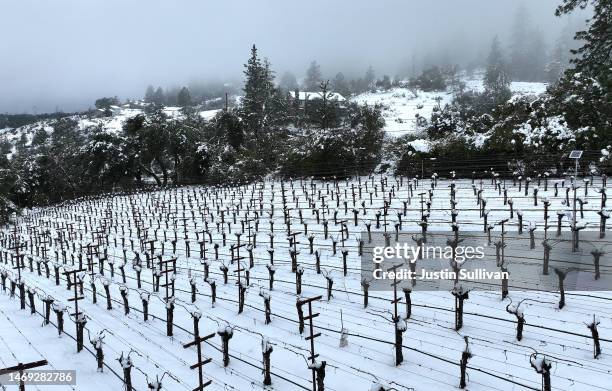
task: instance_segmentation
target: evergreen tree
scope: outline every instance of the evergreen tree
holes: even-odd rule
[[[192,102],[190,92],[188,88],[184,86],[180,90],[177,96],[177,101],[179,106],[182,107],[187,107],[192,105]]]
[[[584,44],[577,49],[571,52],[577,56],[571,61],[575,64],[578,71],[586,71],[593,76],[597,76],[611,73],[610,68],[612,64],[612,0],[563,0],[563,3],[557,8],[556,13],[557,16],[570,13],[577,8],[584,9],[590,4],[593,6],[593,16],[590,20],[588,30],[578,31],[575,36],[576,40],[580,41]]]
[[[22,132],[20,137],[18,141],[16,143],[16,150],[17,154],[22,154],[26,152],[28,140],[26,132]]]
[[[338,120],[337,102],[329,100],[332,95],[329,89],[329,80],[320,82],[320,86],[319,86],[321,98],[314,101],[316,104],[314,112],[320,128],[325,129],[337,126]]]
[[[11,191],[15,184],[16,179],[15,170],[11,168],[7,159],[4,156],[1,163],[0,161],[0,224],[6,224],[9,220],[12,214],[18,211],[17,207],[10,199]]]
[[[530,81],[541,81],[545,79],[546,57],[546,47],[543,36],[542,31],[538,29],[533,29],[530,34],[526,50],[527,54],[527,62],[526,60],[527,69],[524,71],[523,80]]]
[[[364,82],[367,89],[372,89],[374,86],[375,78],[375,74],[374,70],[372,66],[369,66],[366,71],[364,78]]]
[[[43,145],[48,140],[49,136],[44,127],[40,127],[42,128],[37,129],[34,134],[32,140],[32,145],[36,146]]]
[[[509,87],[510,85],[510,81],[506,70],[506,66],[502,54],[498,37],[496,36],[492,43],[490,53],[489,52],[487,67],[484,79],[485,92],[495,98],[495,101],[502,102],[510,98],[511,94]]]
[[[264,105],[272,94],[275,87],[274,81],[275,75],[274,77],[274,72],[271,68],[271,65],[267,57],[266,59],[265,57],[264,62],[263,85],[263,89],[265,93],[265,98]]]
[[[342,72],[338,72],[332,82],[332,87],[334,91],[346,97],[350,96],[350,87],[348,82]]]
[[[266,126],[277,127],[285,125],[289,122],[288,121],[289,103],[287,97],[288,93],[286,93],[280,88],[276,88],[272,87],[270,96],[265,108],[266,116]]]
[[[284,72],[280,80],[279,86],[284,92],[293,91],[298,88],[298,85],[297,80],[295,76],[292,72],[287,71],[285,72]]]
[[[306,76],[303,87],[305,91],[317,91],[322,80],[322,76],[319,64],[315,61],[312,61],[307,71]]]
[[[518,80],[528,80],[531,69],[529,67],[529,52],[528,54],[529,33],[531,29],[529,15],[523,3],[520,3],[515,12],[512,34],[512,40],[509,67],[513,79]]]
[[[547,80],[552,83],[556,82],[562,75],[567,66],[566,55],[565,53],[569,52],[569,49],[567,49],[561,40],[558,40],[551,54],[551,57],[545,68],[546,76]]]
[[[579,31],[575,34],[575,38],[582,46],[570,52],[576,56],[571,61],[575,68],[567,70],[557,84],[551,88],[550,93],[552,100],[548,105],[551,112],[556,112],[563,116],[571,129],[587,129],[576,133],[576,146],[585,149],[596,149],[612,143],[612,133],[610,129],[612,118],[612,0],[563,0],[562,4],[557,9],[556,14],[561,15],[570,13],[577,8],[583,9],[590,5],[593,13],[586,30]]]
[[[120,103],[119,99],[115,96],[116,97],[106,97],[100,98],[95,101],[95,105],[96,109],[103,110],[111,109],[109,108],[114,105],[115,106],[119,105]]]
[[[153,86],[151,85],[149,85],[146,90],[144,97],[144,101],[148,103],[153,103],[155,99],[155,90]]]
[[[252,131],[256,138],[265,125],[266,111],[266,105],[272,92],[274,76],[267,58],[263,63],[258,56],[256,45],[252,45],[251,56],[245,66],[245,73],[244,97],[242,101],[243,117],[247,131]]]
[[[219,114],[217,115],[215,124],[218,130],[225,138],[229,145],[231,145],[235,150],[239,150],[244,141],[244,136],[242,124],[237,113],[232,110],[224,110]]]
[[[163,106],[165,102],[165,95],[163,90],[162,87],[158,87],[154,93],[153,102],[156,106]]]
[[[446,89],[446,82],[443,74],[439,67],[435,66],[432,66],[422,71],[424,72],[416,79],[412,79],[410,83],[413,87],[417,87],[424,91],[441,91]]]
[[[303,114],[301,105],[301,101],[299,99],[299,90],[300,89],[296,88],[293,93],[293,97],[291,101],[291,113],[293,118],[294,124],[298,126],[300,125],[303,118]]]
[[[571,49],[573,46],[573,39],[574,33],[572,30],[572,25],[571,20],[568,20],[556,42],[550,54],[549,60],[545,67],[546,77],[548,81],[552,83],[558,81],[570,64],[571,56]]]
[[[376,87],[385,91],[390,89],[392,85],[390,77],[387,75],[383,75],[383,78],[379,80],[377,80],[376,85]]]

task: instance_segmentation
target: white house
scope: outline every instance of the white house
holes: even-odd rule
[[[302,102],[315,100],[319,99],[323,99],[322,92],[318,92],[298,91],[298,100]],[[341,94],[334,92],[327,92],[327,99],[330,101],[342,102],[347,101]],[[290,91],[290,95],[292,99],[295,99],[295,91]]]

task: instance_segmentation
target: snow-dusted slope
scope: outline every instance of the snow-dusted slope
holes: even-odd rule
[[[50,235],[46,258],[39,258],[33,248],[23,250],[27,255],[23,278],[27,287],[36,289],[36,309],[42,314],[41,299],[51,294],[57,303],[73,307],[63,271],[73,269],[79,253],[87,260],[86,245],[100,240],[108,250],[108,258],[101,270],[96,256],[93,281],[98,290],[95,304],[88,271],[84,273],[84,299],[78,304],[88,317],[86,343],[101,331],[104,335],[105,372],[95,373],[95,358],[88,352],[75,353],[75,325],[66,313],[65,334],[58,338],[53,312],[50,325],[42,326],[42,315],[19,309],[18,296],[11,298],[8,289],[0,292],[0,335],[13,341],[0,346],[0,364],[47,358],[52,369],[77,369],[77,390],[121,389],[122,368],[116,358],[131,351],[133,384],[136,390],[146,390],[146,382],[163,376],[163,390],[192,390],[197,384],[197,373],[188,367],[196,362],[196,349],[182,347],[193,339],[193,313],[201,313],[200,336],[232,328],[229,366],[223,367],[218,334],[203,345],[203,356],[213,358],[204,368],[204,378],[213,380],[209,390],[311,390],[311,373],[306,362],[311,342],[298,332],[296,298],[323,295],[323,299],[314,303],[314,332],[322,333],[314,342],[319,361],[327,361],[325,388],[332,391],[369,390],[377,382],[388,390],[458,390],[461,357],[465,344],[463,337],[468,335],[472,356],[467,367],[467,387],[471,390],[540,390],[541,378],[530,365],[529,356],[536,350],[553,363],[552,383],[555,390],[610,390],[610,348],[612,296],[605,292],[567,292],[565,308],[558,310],[559,293],[510,291],[513,304],[528,298],[521,306],[526,322],[522,342],[515,339],[516,318],[505,311],[510,299],[502,300],[499,291],[469,293],[463,328],[457,333],[454,328],[454,297],[448,292],[412,292],[412,311],[403,340],[404,363],[394,366],[394,326],[390,320],[392,292],[371,290],[368,307],[364,309],[357,239],[368,223],[376,225],[376,213],[388,202],[387,223],[393,228],[405,207],[402,232],[419,232],[420,205],[418,194],[432,192],[430,232],[451,232],[449,182],[440,180],[435,188],[427,181],[420,181],[409,204],[408,181],[390,177],[384,189],[378,177],[344,182],[285,182],[287,209],[284,217],[280,181],[268,181],[232,188],[190,187],[84,201],[30,212],[21,221],[20,239],[27,244],[36,231]],[[165,288],[152,294],[155,271],[145,266],[146,241],[155,238],[155,254],[167,260],[177,257],[174,336],[166,337]],[[506,230],[516,231],[519,208],[525,223],[543,226],[543,203],[533,206],[534,179],[527,195],[509,180],[504,185],[514,202],[514,217],[506,223]],[[457,222],[463,230],[483,227],[470,180],[456,180]],[[476,186],[486,200],[490,225],[510,217],[498,190],[488,180]],[[291,270],[286,220],[291,222],[291,232],[297,232],[297,261],[304,272],[301,296],[296,293],[296,276]],[[231,262],[231,246],[237,244],[237,234],[242,232],[240,252],[243,284],[248,287],[244,312],[238,314],[237,261]],[[550,236],[555,231],[556,211],[566,211],[564,190],[555,196],[551,179],[547,191],[541,184],[538,195],[550,200]],[[507,255],[511,273],[528,261],[541,265],[542,247],[530,251],[526,240],[524,250]],[[579,224],[589,223],[595,229],[600,217],[596,214],[598,180],[583,199],[588,202]],[[589,329],[584,325],[595,315],[599,316],[603,355],[594,360]],[[262,341],[273,346],[271,358],[272,386],[262,386]],[[204,269],[199,242],[205,242],[211,281],[216,281],[216,304],[211,303],[211,287],[203,279]],[[51,277],[28,268],[29,259],[50,261]],[[269,291],[270,239],[274,238],[275,289]],[[137,252],[142,260],[142,289],[137,287],[136,268],[131,264]],[[17,277],[8,256],[0,268],[8,273],[7,287]],[[249,262],[248,233],[254,234],[258,225],[251,268]],[[266,324],[263,298],[271,298],[272,323]],[[150,293],[148,321],[143,320],[141,297]],[[309,236],[320,256],[321,274],[316,271],[316,255],[309,252]],[[120,290],[127,286],[130,314],[125,314]],[[334,281],[332,298],[326,300],[326,276]],[[107,309],[105,283],[112,297],[112,309]],[[229,282],[223,283],[222,266],[229,268]],[[60,267],[59,286],[55,284],[54,264]],[[357,226],[353,223],[353,207],[360,208]],[[342,251],[347,251],[347,272],[344,276]],[[124,265],[127,279],[124,285],[118,268]],[[338,346],[344,328],[348,346]],[[196,285],[195,302],[191,303],[191,281]],[[344,228],[350,232],[343,246],[340,242]],[[244,269],[250,269],[250,282],[244,280]],[[494,239],[500,236],[499,224],[493,230]],[[494,258],[495,250],[492,245],[485,250]],[[563,230],[568,230],[568,219],[563,219]],[[324,220],[328,222],[329,235],[325,234]],[[406,314],[403,301],[398,312]],[[332,194],[341,195],[337,205]],[[357,192],[354,207],[351,192]],[[105,232],[98,240],[95,231]],[[212,244],[218,244],[218,257]],[[115,269],[111,277],[110,261]]]
[[[98,129],[111,133],[120,133],[126,120],[144,112],[142,109],[134,108],[118,107],[114,106],[111,111],[113,115],[101,117],[90,116],[85,114],[81,115],[72,115],[64,118],[76,121],[79,129],[84,131]],[[38,130],[43,129],[49,134],[54,131],[52,125],[54,120],[45,120],[17,128],[10,128],[0,129],[0,140],[7,140],[14,145],[24,134],[26,139],[26,145],[30,144],[34,135]],[[183,115],[180,107],[173,107],[169,106],[162,109],[163,113],[170,119],[178,119]],[[220,110],[216,109],[214,110],[204,110],[199,112],[200,117],[208,121],[212,120]]]
[[[360,104],[366,104],[370,105],[379,104],[383,105],[383,115],[386,122],[385,131],[393,136],[418,133],[419,127],[417,124],[417,115],[429,120],[435,107],[441,108],[446,104],[452,102],[452,93],[444,91],[436,92],[413,91],[407,88],[393,88],[389,91],[371,92],[363,93],[351,99],[353,101]]]
[[[449,91],[441,91],[427,92],[405,88],[394,88],[388,91],[366,92],[350,99],[358,103],[371,105],[380,104],[384,105],[383,114],[386,122],[385,131],[392,136],[400,136],[410,134],[418,135],[422,129],[418,126],[416,118],[420,116],[429,121],[435,108],[441,108],[452,101],[454,95]],[[510,87],[514,98],[518,96],[543,94],[546,90],[547,84],[539,82],[512,82]],[[483,82],[481,73],[471,77],[463,77],[462,81],[466,84],[466,90],[483,91]]]

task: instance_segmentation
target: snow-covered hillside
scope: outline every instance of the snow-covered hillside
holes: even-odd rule
[[[534,207],[533,190],[550,202],[549,235],[555,235],[557,211],[563,215],[562,230],[570,230],[565,187],[570,180],[533,181],[528,189],[510,180],[473,183],[469,180],[410,181],[406,178],[365,177],[348,181],[266,181],[238,187],[187,187],[85,200],[55,207],[36,209],[19,219],[18,228],[0,231],[1,258],[0,269],[7,287],[0,291],[0,365],[44,359],[50,361],[46,369],[77,369],[77,390],[122,390],[125,367],[130,368],[134,390],[142,391],[159,379],[164,390],[191,390],[198,385],[197,370],[188,368],[197,361],[196,347],[183,347],[194,339],[194,318],[199,319],[199,335],[214,335],[202,345],[203,356],[213,360],[203,367],[204,379],[213,381],[207,390],[311,390],[312,367],[320,369],[325,361],[325,390],[457,390],[460,383],[460,364],[468,336],[467,390],[540,390],[542,377],[532,366],[548,361],[554,390],[608,390],[612,380],[610,365],[612,296],[606,292],[567,292],[564,309],[558,309],[559,292],[515,291],[514,283],[535,281],[533,275],[517,281],[518,270],[529,263],[541,268],[543,245],[530,249],[526,227],[518,251],[506,253],[511,274],[509,298],[502,299],[499,290],[470,292],[461,329],[456,332],[455,299],[448,291],[412,293],[409,317],[403,291],[398,311],[402,319],[395,326],[391,320],[393,292],[372,290],[365,308],[358,240],[370,224],[373,231],[386,205],[385,222],[391,230],[403,221],[402,232],[419,234],[425,213],[418,194],[431,195],[427,216],[429,236],[451,231],[453,214],[461,230],[482,230],[483,218],[475,200],[484,200],[494,242],[498,242],[504,219],[506,230],[517,232],[519,221],[542,232],[544,224],[543,200]],[[296,300],[323,295],[313,303],[313,333],[321,333],[315,340],[316,364],[309,366],[309,320],[300,334]],[[584,216],[577,215],[578,224],[597,230],[601,181],[598,177],[585,196]],[[81,296],[79,308],[87,317],[84,352],[75,353],[74,292]],[[603,354],[593,359],[593,339],[585,324],[598,316]],[[395,365],[394,342],[397,328],[403,329],[403,363]],[[262,354],[271,346],[271,385],[264,385]],[[104,370],[96,372],[95,337],[103,335]],[[516,312],[526,320],[521,341],[516,340],[517,317],[506,310],[520,306]],[[15,270],[15,239],[26,246],[18,250],[25,255],[23,269]],[[228,362],[223,363],[221,333],[231,331]],[[43,325],[44,299],[54,299],[49,324]],[[81,261],[84,270],[76,272],[79,288],[69,284],[65,272],[77,270]],[[19,302],[21,281],[36,307],[26,298],[23,311]],[[239,313],[239,285],[246,288],[243,312]],[[501,184],[513,201],[514,213],[501,195]],[[602,273],[609,274],[609,255],[602,255]],[[65,326],[58,337],[57,313],[63,313]],[[494,259],[496,246],[486,246],[486,255]],[[173,311],[169,319],[167,295],[172,295]],[[561,265],[553,249],[550,265]],[[172,264],[176,258],[175,273],[164,273]],[[266,322],[266,299],[270,307],[270,322]],[[297,272],[301,277],[301,292],[297,287]],[[146,301],[148,320],[143,319]],[[131,365],[124,363],[129,352]],[[72,388],[55,386],[58,391]],[[451,210],[451,197],[457,202]]]
[[[84,131],[98,129],[110,133],[120,133],[126,120],[144,112],[142,109],[125,107],[113,106],[111,111],[112,115],[108,116],[95,117],[85,114],[67,116],[63,118],[76,121],[79,129]],[[10,128],[0,129],[0,140],[7,140],[13,145],[25,136],[25,145],[30,145],[34,134],[42,128],[49,134],[53,131],[52,120],[44,120],[17,128]],[[180,119],[183,115],[180,107],[167,106],[163,108],[162,112],[170,119]],[[203,110],[198,113],[203,120],[211,121],[220,110],[217,109],[211,110]]]
[[[395,137],[411,134],[418,136],[423,129],[416,120],[419,116],[428,121],[436,108],[441,108],[452,102],[453,94],[450,90],[428,92],[406,88],[397,87],[386,91],[367,92],[351,98],[354,103],[371,105],[378,104],[383,105],[383,113],[386,123],[384,130],[389,135]],[[111,108],[112,116],[106,117],[91,118],[85,115],[69,116],[78,123],[81,130],[98,128],[108,132],[115,133],[119,132],[127,119],[143,113],[143,109],[131,108],[127,106],[115,106]],[[28,145],[35,132],[43,127],[49,132],[53,130],[49,125],[50,121],[41,121],[15,129],[0,129],[0,138],[4,138],[14,143],[25,133]],[[546,91],[546,83],[530,82],[511,82],[511,88],[514,97],[528,95],[537,95]],[[473,76],[462,78],[467,90],[483,91],[482,74],[477,73]],[[181,118],[181,107],[168,106],[163,108],[163,112],[170,118]],[[206,120],[211,120],[220,111],[217,109],[200,111],[199,115]],[[414,141],[413,146],[418,150],[425,151],[429,148],[427,140],[422,139]]]
[[[428,92],[399,87],[386,91],[368,92],[355,96],[351,100],[358,103],[372,105],[381,103],[384,107],[384,117],[386,122],[385,131],[392,136],[401,136],[409,134],[418,135],[422,129],[417,122],[417,116],[424,117],[428,122],[435,108],[441,108],[452,101],[453,93],[449,90]],[[539,82],[512,82],[510,88],[513,93],[513,97],[529,95],[538,95],[545,92],[547,84]],[[475,76],[462,78],[467,90],[483,91],[482,75],[476,74]]]

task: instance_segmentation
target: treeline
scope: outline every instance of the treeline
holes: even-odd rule
[[[100,127],[83,128],[76,117],[62,118],[48,122],[29,136],[21,137],[14,146],[5,142],[0,159],[1,181],[5,207],[11,201],[17,206],[31,206],[51,203],[84,195],[94,194],[120,187],[124,188],[149,185],[165,186],[195,183],[238,183],[255,180],[269,174],[293,176],[343,176],[370,173],[381,159],[384,120],[378,107],[359,106],[332,98],[328,81],[319,81],[317,99],[303,100],[293,98],[274,83],[274,73],[269,62],[260,58],[254,45],[245,67],[244,95],[239,105],[222,110],[210,121],[202,119],[197,110],[186,106],[179,118],[165,116],[162,105],[152,105],[149,110],[126,121],[121,132],[109,132]]]
[[[431,119],[423,127],[433,147],[426,153],[420,152],[409,145],[410,139],[398,140],[392,148],[398,161],[398,171],[404,173],[414,169],[416,163],[434,158],[457,163],[457,174],[470,174],[475,168],[459,163],[502,156],[508,159],[506,171],[515,171],[521,174],[536,170],[559,174],[565,172],[561,162],[570,150],[576,149],[599,152],[583,165],[583,173],[611,170],[610,157],[612,149],[612,60],[609,55],[612,44],[612,21],[609,17],[609,11],[612,4],[611,0],[593,1],[564,0],[556,11],[558,15],[569,13],[584,4],[590,3],[593,8],[593,17],[586,30],[577,32],[575,36],[582,46],[570,53],[573,57],[570,67],[563,72],[560,78],[549,86],[545,94],[535,97],[513,98],[509,88],[512,77],[509,64],[512,60],[506,57],[497,38],[493,40],[488,58],[484,82],[484,92],[458,90],[452,103],[434,111]]]
[[[72,114],[68,113],[57,112],[53,113],[37,114],[0,114],[0,129],[9,128],[16,128],[35,123],[40,121],[52,119],[58,119]]]
[[[320,84],[322,80],[328,80],[328,90],[335,92],[345,97],[375,90],[387,90],[401,85],[399,76],[392,78],[388,75],[377,78],[374,70],[371,66],[366,69],[363,77],[353,78],[348,78],[341,72],[336,73],[333,78],[325,78],[317,61],[312,61],[307,69],[302,83],[298,83],[296,75],[289,71],[285,71],[274,83],[283,94],[298,91],[315,93],[320,91]],[[231,107],[235,105],[233,99],[226,102],[225,97],[233,98],[243,92],[229,83],[205,83],[186,86],[168,88],[148,86],[143,96],[143,102],[150,107],[161,106],[196,107],[200,109],[216,109],[223,108],[227,105]],[[108,104],[113,98],[102,98],[95,104],[99,108],[98,102]],[[115,105],[120,102],[112,101]]]

